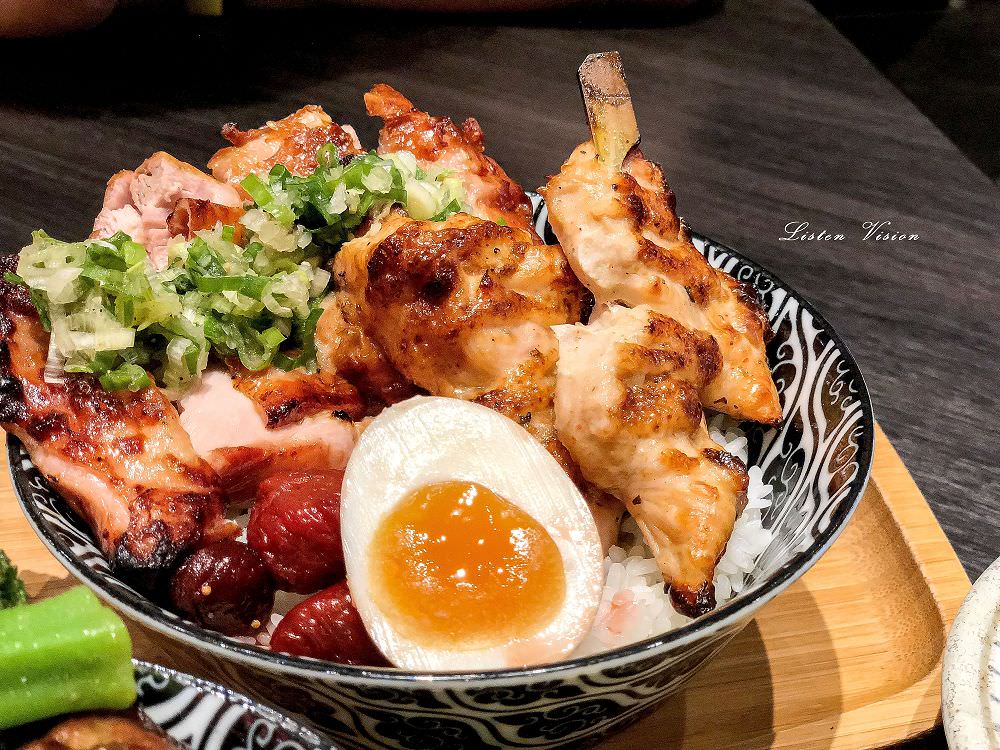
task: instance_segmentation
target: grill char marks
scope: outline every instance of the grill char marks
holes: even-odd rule
[[[365,408],[357,389],[341,377],[328,373],[308,373],[300,369],[284,372],[272,367],[258,372],[251,372],[231,360],[228,365],[236,389],[254,401],[263,414],[267,429],[274,429],[297,423],[306,417],[321,413],[342,412],[351,419],[359,419],[364,416]]]
[[[136,392],[105,392],[91,376],[69,375],[64,383],[46,383],[43,376],[49,338],[24,290],[0,280],[0,424],[23,442],[37,467],[61,493],[77,513],[87,521],[120,577],[144,588],[156,588],[179,560],[205,542],[229,534],[234,530],[224,519],[214,471],[193,453],[187,434],[179,426],[176,410],[155,386]],[[17,258],[5,257],[0,264],[0,272],[12,271]]]
[[[465,201],[476,215],[496,221],[501,219],[511,226],[525,230],[538,239],[533,227],[531,203],[521,186],[511,178],[495,160],[485,154],[483,130],[474,118],[468,118],[460,127],[448,117],[434,116],[419,110],[399,92],[385,84],[377,84],[364,96],[368,114],[383,119],[384,125],[379,133],[379,154],[406,151],[414,155],[422,168],[432,173],[447,170],[462,182],[465,189]]]

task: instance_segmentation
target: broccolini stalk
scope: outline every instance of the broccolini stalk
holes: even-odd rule
[[[0,610],[27,603],[27,594],[23,583],[17,575],[17,570],[4,552],[0,549]]]
[[[131,656],[131,640],[123,622],[113,611],[104,607],[87,588],[77,587],[58,596],[35,603],[0,611],[0,730],[65,713],[98,709],[125,709],[135,701],[136,691]]]

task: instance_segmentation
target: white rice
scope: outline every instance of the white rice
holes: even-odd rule
[[[674,609],[665,590],[662,576],[634,521],[628,517],[622,524],[618,546],[611,547],[604,561],[605,584],[595,621],[590,632],[574,653],[574,656],[585,656],[628,645],[666,632],[691,621]],[[747,575],[753,571],[757,559],[771,542],[773,534],[761,526],[761,514],[771,503],[772,486],[763,484],[761,468],[752,465],[749,470],[748,503],[737,521],[732,536],[717,567],[714,579],[717,603],[722,604],[743,591]],[[734,421],[718,415],[709,421],[710,436],[725,450],[747,462],[747,439]]]
[[[605,584],[596,618],[590,632],[572,655],[585,656],[625,646],[664,633],[685,624],[691,620],[674,609],[665,590],[662,575],[635,522],[629,517],[622,522],[618,544],[611,547],[604,561]],[[772,541],[772,532],[761,526],[762,511],[771,505],[772,486],[763,484],[761,468],[752,465],[748,470],[749,480],[747,506],[738,518],[725,552],[717,567],[714,579],[717,603],[722,604],[743,591],[747,575],[753,571],[757,559]],[[717,416],[709,420],[710,437],[728,452],[747,462],[747,439],[735,421],[722,416]],[[273,612],[256,636],[234,637],[237,642],[268,647],[272,633],[288,611],[308,596],[278,590]],[[250,516],[246,514],[233,518],[244,530],[239,539],[245,542],[245,531]]]

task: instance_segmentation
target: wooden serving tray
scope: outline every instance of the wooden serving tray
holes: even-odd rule
[[[836,543],[810,572],[764,608],[750,625],[696,675],[687,688],[646,719],[603,744],[602,750],[678,747],[687,750],[760,750],[766,748],[801,748],[811,750],[865,750],[885,747],[931,730],[939,721],[941,656],[949,627],[971,583],[924,498],[881,429],[877,429],[873,474],[866,493],[852,521]],[[0,545],[18,566],[32,596],[50,596],[76,583],[38,540],[23,517],[6,478],[0,485]],[[180,666],[164,638],[131,623],[136,656],[170,666]]]

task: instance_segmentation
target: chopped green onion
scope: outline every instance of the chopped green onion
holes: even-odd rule
[[[201,276],[194,280],[199,291],[213,293],[228,291],[236,292],[255,299],[260,299],[264,292],[271,283],[271,278],[256,276],[221,276],[217,277]]]
[[[241,186],[251,197],[258,206],[265,207],[273,201],[274,197],[269,187],[255,174],[251,173],[240,182]]]
[[[110,391],[126,390],[135,392],[152,385],[148,375],[142,367],[129,363],[124,363],[114,369],[108,371],[99,377],[99,381],[104,389]]]

